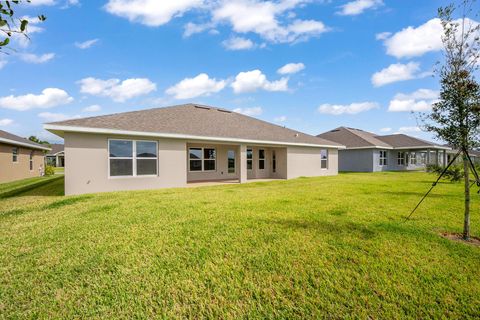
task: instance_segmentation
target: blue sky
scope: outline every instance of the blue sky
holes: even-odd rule
[[[47,15],[47,22],[30,24],[30,40],[14,39],[11,47],[17,49],[0,58],[0,128],[22,136],[35,135],[54,141],[59,139],[42,129],[42,123],[69,118],[91,116],[192,102],[207,104],[234,110],[311,134],[318,134],[342,125],[384,134],[402,132],[430,139],[429,133],[419,132],[417,119],[410,111],[427,110],[438,94],[438,80],[431,76],[435,62],[441,59],[440,26],[435,18],[438,6],[447,5],[448,1],[380,0],[321,1],[284,0],[280,1],[236,0],[232,1],[180,0],[173,2],[149,0],[32,0],[33,5],[24,5],[19,13],[26,16]]]

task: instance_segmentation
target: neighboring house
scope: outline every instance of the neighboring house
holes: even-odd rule
[[[338,128],[318,135],[318,137],[339,143],[345,145],[347,149],[339,151],[339,171],[369,172],[386,171],[418,170],[425,168],[427,164],[434,164],[443,165],[447,160],[447,152],[450,148],[410,136],[403,134],[384,135],[382,136],[378,135],[358,129],[343,127]]]
[[[480,151],[475,150],[471,150],[470,149],[469,154],[474,164],[479,164],[480,166]],[[453,147],[449,146],[446,146],[452,149],[447,151],[447,163],[449,163],[458,152],[459,150]],[[460,154],[460,157],[459,155],[454,163],[459,164],[463,162],[463,158]]]
[[[188,104],[177,106],[160,108],[51,123],[43,126],[49,131],[65,139],[65,194],[78,194],[120,190],[151,189],[169,187],[182,187],[192,182],[209,181],[234,180],[242,183],[252,179],[288,179],[304,176],[319,176],[336,175],[338,171],[338,150],[342,145],[227,110],[199,105]]]
[[[44,153],[51,150],[46,146],[35,143],[31,141],[7,132],[0,130],[0,183],[8,182],[42,175],[44,173],[45,159]]]
[[[49,165],[56,167],[63,167],[65,166],[64,153],[64,145],[62,144],[51,144],[50,147],[51,147],[51,151],[46,155],[46,163]]]

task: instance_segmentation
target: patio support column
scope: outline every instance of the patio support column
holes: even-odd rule
[[[430,160],[431,153],[430,149],[427,149],[427,165],[431,164],[431,158]]]
[[[239,154],[239,158],[240,162],[238,168],[239,166],[239,183],[243,183],[247,182],[247,166],[246,168],[247,162],[247,145],[243,144],[239,146],[240,151]]]
[[[439,153],[438,148],[435,152],[435,158],[436,156],[435,161],[435,163],[438,167],[439,163]]]
[[[443,150],[443,166],[446,167],[448,163],[447,162],[447,154],[446,150]]]

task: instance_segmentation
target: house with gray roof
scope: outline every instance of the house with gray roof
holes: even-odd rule
[[[48,146],[38,144],[26,139],[0,129],[0,183],[8,182],[28,178],[39,176],[44,173],[45,157],[44,159],[45,152],[51,151]]]
[[[64,145],[62,144],[50,144],[51,150],[47,155],[46,153],[46,162],[47,164],[52,166],[61,168],[65,166],[64,153]]]
[[[403,134],[379,135],[358,129],[345,127],[340,127],[318,135],[317,137],[333,141],[346,146],[346,149],[339,151],[339,171],[367,172],[390,171],[419,170],[424,169],[427,164],[431,164],[444,165],[447,161],[447,151],[451,149],[445,146],[407,135]]]
[[[338,150],[345,147],[341,144],[276,125],[224,109],[194,104],[187,104],[170,107],[159,108],[50,123],[44,125],[45,129],[63,138],[65,143],[65,194],[78,194],[122,190],[151,189],[169,187],[182,187],[194,182],[231,180],[241,183],[257,179],[289,179],[305,176],[319,176],[336,175],[338,171]]]

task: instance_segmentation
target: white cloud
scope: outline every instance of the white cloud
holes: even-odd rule
[[[181,81],[175,85],[167,89],[166,92],[169,95],[173,95],[177,99],[188,99],[197,97],[202,96],[207,96],[213,93],[221,91],[226,85],[226,80],[218,80],[218,81],[214,78],[209,78],[208,74],[202,73],[193,78],[186,78]]]
[[[11,95],[0,98],[0,108],[13,109],[13,110],[24,111],[36,108],[49,108],[67,104],[73,101],[73,98],[68,95],[68,93],[63,90],[56,88],[45,88],[40,95],[31,94],[16,96]]]
[[[24,54],[20,54],[20,59],[28,63],[39,64],[45,63],[51,60],[55,57],[55,53],[50,53],[39,55],[38,55],[31,53],[22,53]]]
[[[412,93],[408,94],[398,93],[390,102],[389,106],[388,111],[393,112],[410,112],[414,111],[419,112],[423,112],[431,110],[431,105],[438,101],[439,97],[439,92],[434,90],[426,89],[420,89]]]
[[[341,15],[348,15],[350,16],[362,14],[365,10],[378,8],[378,7],[383,5],[383,0],[355,0],[350,2],[349,2],[342,6],[341,5],[341,10],[337,13]]]
[[[268,41],[276,43],[292,42],[298,40],[303,40],[312,36],[319,35],[330,30],[320,21],[310,20],[296,20],[289,24],[281,24],[279,18],[283,18],[296,7],[301,6],[308,2],[307,0],[294,0],[275,2],[269,1],[247,0],[235,0],[231,1],[222,1],[218,7],[214,8],[212,14],[214,23],[229,23],[236,33],[256,33]]]
[[[398,131],[398,133],[417,133],[422,131],[420,127],[416,126],[412,126],[408,127],[400,127]]]
[[[381,127],[380,132],[386,133],[387,132],[391,132],[392,130],[392,128],[388,127],[384,127],[386,128],[382,128]]]
[[[254,48],[255,44],[249,39],[244,38],[240,37],[233,37],[229,39],[222,42],[223,45],[226,49],[234,51],[237,50],[246,50]]]
[[[69,119],[73,119],[80,118],[80,115],[70,116],[60,113],[43,112],[38,114],[39,117],[48,122],[54,122],[67,120]]]
[[[14,121],[12,119],[4,118],[5,119],[0,119],[0,126],[8,126],[12,124],[13,124]]]
[[[347,105],[341,105],[323,104],[318,107],[318,112],[325,114],[335,115],[350,114],[356,114],[374,109],[379,108],[379,104],[375,102],[362,102],[360,103],[354,103]]]
[[[250,108],[237,108],[232,111],[243,114],[249,116],[257,116],[262,114],[263,113],[263,109],[260,107],[254,107]]]
[[[387,54],[391,55],[397,58],[411,57],[420,56],[428,52],[441,50],[443,46],[441,39],[443,31],[440,19],[435,18],[416,28],[410,26],[396,33],[392,36],[384,40],[384,44],[387,49]]]
[[[107,12],[127,19],[133,22],[138,22],[148,26],[161,26],[191,10],[202,9],[209,14],[211,20],[206,23],[198,24],[190,22],[185,25],[184,36],[188,37],[192,35],[209,29],[213,31],[216,25],[223,23],[230,25],[237,34],[254,33],[273,43],[284,43],[305,40],[311,37],[319,35],[330,30],[321,21],[313,20],[292,20],[295,16],[294,9],[302,7],[312,0],[288,0],[272,1],[250,0],[184,0],[170,1],[148,0],[109,0],[105,7]]]
[[[92,39],[82,42],[75,42],[74,44],[77,48],[82,49],[87,49],[91,47],[99,41],[99,39]]]
[[[123,80],[113,78],[105,80],[104,80],[91,77],[82,79],[78,82],[81,86],[80,92],[97,96],[103,96],[108,97],[117,102],[124,102],[132,98],[144,95],[156,90],[156,84],[145,78],[134,78]]]
[[[204,4],[204,0],[180,0],[170,1],[148,0],[109,0],[105,7],[106,11],[110,13],[128,19],[129,21],[141,23],[145,25],[155,27],[163,25],[169,22],[174,17],[182,16],[184,13],[193,9],[202,7]]]
[[[288,91],[288,78],[282,78],[276,81],[269,81],[266,77],[259,69],[245,72],[241,72],[236,76],[234,81],[231,85],[235,93],[255,92],[257,90],[262,89],[268,91]]]
[[[86,107],[82,109],[82,112],[90,113],[95,112],[101,111],[101,106],[99,105],[92,105],[87,107]]]
[[[414,79],[423,78],[432,74],[428,72],[420,72],[420,64],[416,62],[410,62],[406,64],[399,63],[393,64],[386,68],[374,74],[371,79],[372,83],[375,87],[379,87],[396,82]]]
[[[187,38],[195,34],[203,32],[210,29],[210,33],[215,32],[215,29],[212,29],[216,26],[212,23],[208,23],[198,24],[190,22],[188,22],[184,27],[184,31],[183,36]]]
[[[286,116],[279,116],[274,118],[274,122],[284,122],[288,119],[287,118]]]
[[[8,63],[8,60],[4,57],[0,56],[0,70],[4,68]]]
[[[31,0],[31,1],[30,5],[35,6],[48,5],[52,5],[56,4],[56,1],[54,0]]]
[[[375,35],[376,40],[384,40],[390,37],[393,34],[390,32],[381,32],[383,33],[379,33]]]
[[[293,74],[305,69],[305,65],[302,63],[289,63],[277,70],[277,73],[284,75],[289,74]]]
[[[410,26],[396,33],[389,37],[385,37],[383,40],[388,54],[397,58],[405,58],[421,56],[428,52],[442,51],[443,47],[442,38],[443,32],[440,18],[434,18],[415,28],[415,27]],[[474,27],[478,26],[478,22],[470,19],[466,19],[466,25]],[[461,20],[457,20],[453,23],[461,23]]]

